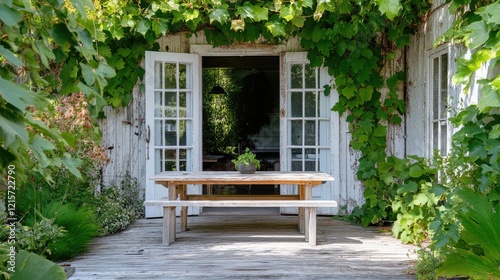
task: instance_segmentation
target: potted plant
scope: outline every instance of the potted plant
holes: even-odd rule
[[[235,169],[239,171],[240,173],[245,174],[251,174],[255,172],[256,170],[260,168],[260,162],[257,158],[256,160],[256,155],[251,152],[250,152],[249,148],[246,148],[245,152],[239,155],[237,159],[233,159],[232,161],[235,165]]]

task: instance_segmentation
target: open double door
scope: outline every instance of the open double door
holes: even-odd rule
[[[202,171],[202,108],[201,77],[202,73],[201,56],[197,54],[158,52],[146,52],[146,125],[148,132],[146,178],[146,200],[167,198],[168,194],[165,188],[154,184],[149,178],[162,171]],[[281,171],[321,171],[331,174],[337,178],[339,161],[338,152],[339,140],[338,115],[330,110],[335,101],[336,93],[325,97],[323,86],[332,82],[325,69],[310,67],[305,53],[283,53],[280,60],[280,165]],[[313,194],[314,199],[336,199],[335,182],[330,182],[315,188]],[[159,207],[146,207],[146,217],[161,217],[164,211]],[[297,192],[295,186],[281,186],[280,191],[283,195]],[[328,208],[319,208],[317,214],[335,214],[336,209]],[[188,188],[188,193],[201,193],[201,186],[191,184]],[[194,208],[189,210],[189,214],[199,214],[199,209]],[[294,213],[295,209],[281,209],[282,213]]]

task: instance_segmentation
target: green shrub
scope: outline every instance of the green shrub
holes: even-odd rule
[[[47,257],[51,255],[51,251],[49,247],[52,243],[63,237],[67,231],[61,226],[54,223],[54,219],[48,219],[42,216],[42,219],[34,222],[32,227],[28,226],[24,226],[18,223],[16,227],[16,234],[17,244],[16,249],[20,250],[21,249],[35,253],[39,255]]]
[[[127,175],[120,186],[111,186],[107,188],[99,195],[95,198],[95,207],[100,227],[99,235],[105,235],[112,234],[124,230],[133,222],[137,219],[143,216],[144,212],[143,203],[143,199],[139,197],[139,186],[136,180]]]
[[[59,201],[53,201],[41,209],[37,215],[30,215],[26,217],[25,224],[29,225],[33,225],[37,219],[44,217],[49,219],[53,219],[55,224],[62,227],[67,231],[65,235],[51,242],[48,247],[51,253],[48,258],[55,261],[65,260],[74,257],[87,249],[89,243],[97,234],[99,226],[94,211],[87,207],[79,207],[70,203],[64,204]]]
[[[436,256],[434,252],[423,249],[417,251],[418,258],[416,263],[415,270],[416,276],[418,280],[436,280],[436,269],[442,265],[442,257]]]
[[[442,266],[437,270],[437,274],[441,276],[470,276],[474,279],[500,279],[500,205],[497,200],[491,200],[485,195],[470,189],[462,189],[457,192],[458,197],[463,201],[462,211],[458,215],[458,219],[462,227],[460,234],[460,240],[451,247],[446,255]]]
[[[10,267],[7,262],[8,262],[10,257],[9,256],[10,248],[9,244],[1,242],[0,243],[0,280],[9,279],[10,279],[11,275],[9,268]]]

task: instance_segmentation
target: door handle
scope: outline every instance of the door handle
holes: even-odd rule
[[[147,151],[146,149],[147,160],[149,160],[149,151],[150,135],[150,127],[148,124],[147,129],[146,136],[145,140],[147,144]]]

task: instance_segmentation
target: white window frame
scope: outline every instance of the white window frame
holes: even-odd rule
[[[451,116],[450,108],[453,104],[454,93],[451,81],[452,76],[451,53],[449,46],[443,46],[432,51],[428,57],[428,68],[427,107],[427,118],[428,122],[426,148],[426,154],[428,158],[433,157],[435,150],[439,151],[440,155],[446,156],[451,148],[452,125],[449,120]],[[444,62],[446,62],[446,77],[442,77]],[[436,59],[438,63],[438,73],[435,73],[434,66]],[[435,137],[434,130],[437,130],[437,137]],[[443,98],[445,99],[446,104],[443,104]],[[435,96],[436,89],[438,95]],[[446,85],[442,86],[445,81]],[[446,97],[442,96],[446,93]],[[446,56],[445,60],[442,59]]]

